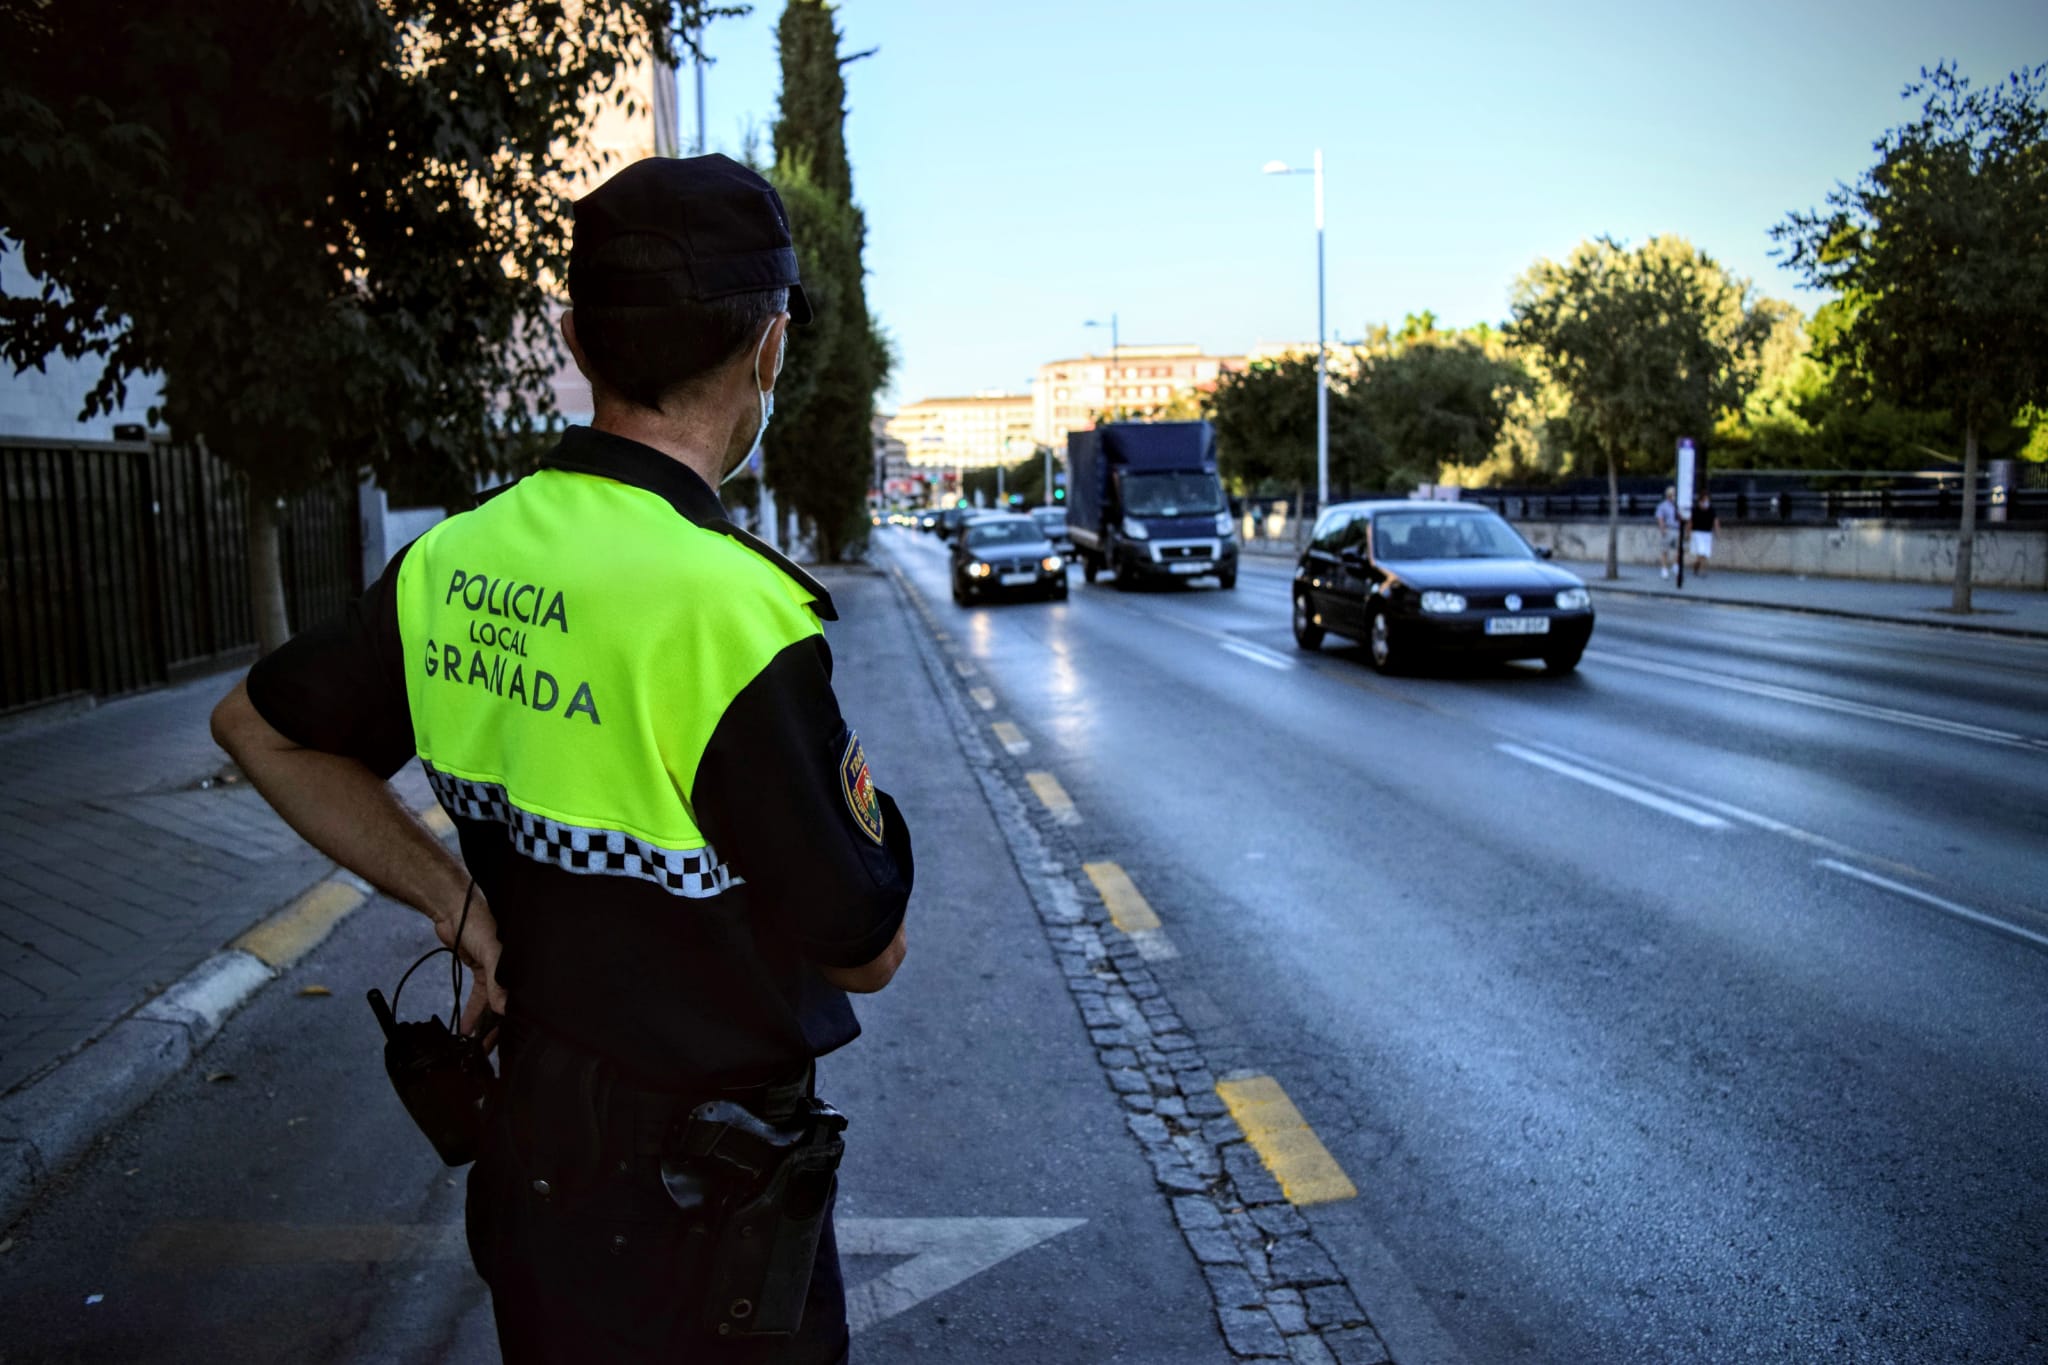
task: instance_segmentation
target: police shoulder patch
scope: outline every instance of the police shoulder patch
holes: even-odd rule
[[[867,760],[857,735],[849,728],[846,737],[846,744],[839,764],[842,792],[850,814],[863,833],[878,845],[884,842],[884,818]]]

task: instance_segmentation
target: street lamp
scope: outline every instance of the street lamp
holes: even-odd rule
[[[1117,314],[1113,312],[1107,325],[1097,320],[1087,320],[1083,325],[1088,328],[1099,328],[1106,325],[1112,333],[1112,356],[1108,383],[1105,389],[1105,400],[1113,417],[1115,409],[1111,386],[1115,382],[1118,363],[1118,321]]]
[[[1277,160],[1266,163],[1262,170],[1267,175],[1310,174],[1314,175],[1314,198],[1318,286],[1317,434],[1317,509],[1319,514],[1328,501],[1327,348],[1325,318],[1324,215],[1323,159],[1321,149],[1316,149],[1311,169],[1291,167],[1285,162]]]

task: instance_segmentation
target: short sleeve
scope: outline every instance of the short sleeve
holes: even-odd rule
[[[415,755],[415,739],[405,692],[397,604],[397,579],[406,551],[401,551],[378,579],[337,617],[304,631],[251,667],[246,686],[254,709],[276,730],[301,747],[356,758],[380,776],[388,779]]]
[[[698,824],[719,854],[746,882],[750,892],[811,962],[828,967],[858,967],[876,958],[890,944],[903,917],[914,877],[909,833],[893,800],[876,786],[860,737],[844,722],[830,684],[830,653],[821,635],[789,645],[768,664],[726,709],[698,766],[691,797]]]

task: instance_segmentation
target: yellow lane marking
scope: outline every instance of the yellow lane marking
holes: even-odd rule
[[[990,688],[977,686],[970,689],[970,694],[977,705],[986,711],[994,709],[997,700]]]
[[[1120,865],[1112,862],[1084,862],[1084,870],[1097,889],[1116,927],[1127,934],[1160,929],[1160,919]]]
[[[421,812],[421,818],[426,827],[437,837],[444,837],[456,828],[445,810],[437,804]]]
[[[283,968],[298,960],[324,940],[341,919],[358,907],[368,897],[365,891],[336,877],[325,880],[233,941],[231,946],[248,952],[272,968]]]
[[[954,665],[959,675],[963,678],[974,677],[977,671],[975,664],[969,660],[963,659],[956,659]]]
[[[1295,1205],[1327,1203],[1356,1197],[1356,1189],[1273,1076],[1261,1075],[1218,1082],[1215,1090],[1288,1199]]]
[[[1072,825],[1079,822],[1078,812],[1071,799],[1056,778],[1048,772],[1036,771],[1025,773],[1026,781],[1043,804],[1059,823]]]
[[[997,721],[991,727],[1002,747],[1013,756],[1021,756],[1030,750],[1031,744],[1016,724],[1008,721]]]

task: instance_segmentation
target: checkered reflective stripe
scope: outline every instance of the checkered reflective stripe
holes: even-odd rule
[[[633,877],[652,882],[674,895],[694,899],[711,898],[743,883],[709,846],[692,850],[666,850],[620,831],[574,826],[520,809],[511,802],[503,785],[459,779],[422,762],[438,801],[455,817],[494,822],[506,826],[514,848],[524,856],[574,873]]]

